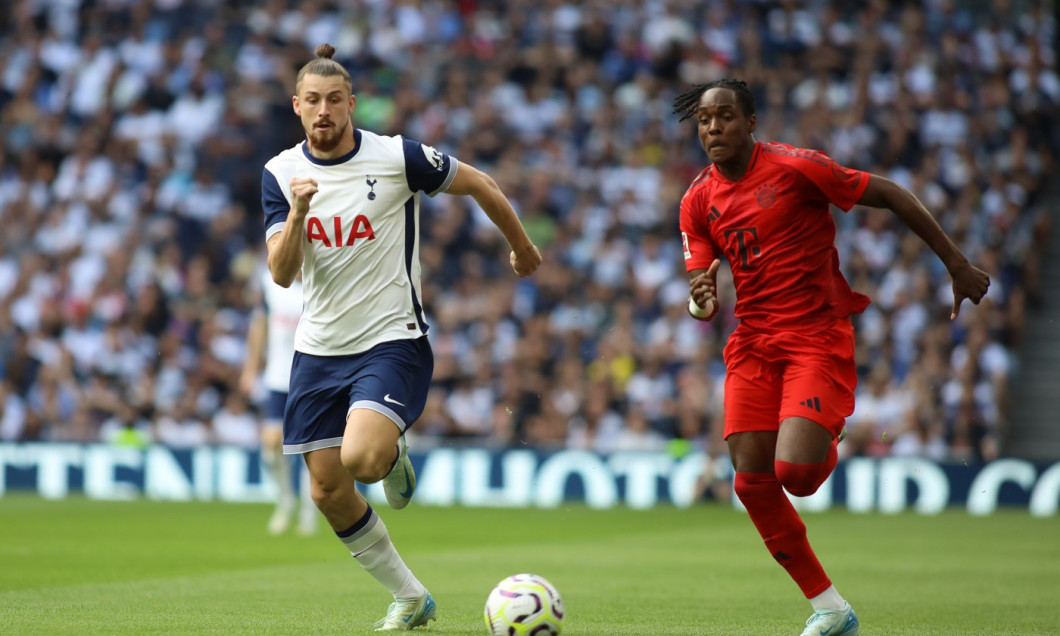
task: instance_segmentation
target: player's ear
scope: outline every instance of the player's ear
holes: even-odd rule
[[[297,95],[292,96],[292,108],[296,115],[301,116],[300,110],[299,99]]]
[[[751,114],[748,118],[748,133],[754,133],[756,129],[756,114]]]

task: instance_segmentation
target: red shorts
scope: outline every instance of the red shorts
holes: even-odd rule
[[[855,341],[853,327],[849,319],[842,319],[823,329],[811,333],[786,332],[766,333],[746,329],[741,325],[729,338],[724,351],[726,370],[724,393],[725,417],[724,436],[746,431],[777,431],[782,420],[795,416],[807,418],[823,426],[835,437],[841,432],[846,418],[854,411],[854,393],[857,383],[854,355]]]

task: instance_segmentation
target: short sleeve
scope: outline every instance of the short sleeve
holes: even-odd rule
[[[791,163],[819,189],[824,197],[845,211],[854,206],[863,194],[869,182],[870,173],[844,167],[823,153],[809,150],[801,150],[796,160]]]
[[[405,162],[406,175],[409,188],[412,192],[423,191],[431,197],[449,187],[456,175],[458,163],[456,160],[432,147],[413,140],[402,139]]]
[[[265,219],[264,227],[266,239],[282,229],[290,210],[290,206],[274,174],[266,168],[263,172],[262,179],[262,203]]]
[[[698,269],[707,269],[716,257],[716,251],[709,237],[707,216],[703,213],[701,190],[689,189],[681,200],[680,211],[680,227],[685,265],[688,272]]]

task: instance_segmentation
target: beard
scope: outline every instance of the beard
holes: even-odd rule
[[[323,131],[311,128],[306,131],[312,148],[325,153],[334,150],[341,142],[347,127],[350,123],[348,119],[335,125]]]

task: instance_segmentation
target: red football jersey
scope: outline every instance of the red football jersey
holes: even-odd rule
[[[858,201],[868,185],[869,173],[845,168],[820,152],[778,143],[756,143],[748,169],[741,179],[733,183],[710,165],[692,183],[681,201],[680,218],[686,269],[707,269],[716,257],[728,260],[733,273],[736,295],[735,316],[748,326],[763,329],[811,329],[864,310],[870,302],[866,296],[853,292],[839,269],[838,254],[834,244],[836,229],[830,210],[830,202],[847,211]]]

